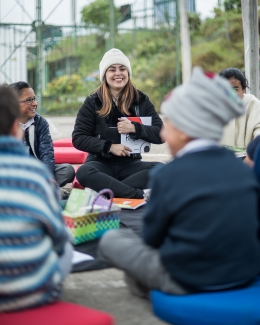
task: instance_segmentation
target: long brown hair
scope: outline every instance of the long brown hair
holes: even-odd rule
[[[139,96],[138,92],[136,88],[133,84],[130,79],[129,79],[127,83],[120,93],[117,101],[117,105],[119,109],[122,113],[126,115],[130,115],[129,109],[132,103],[139,100]],[[110,113],[112,109],[113,101],[113,97],[109,89],[109,87],[105,78],[104,76],[102,83],[101,84],[94,92],[98,92],[98,94],[102,102],[102,106],[101,110],[98,111],[98,114],[104,117],[110,114]]]

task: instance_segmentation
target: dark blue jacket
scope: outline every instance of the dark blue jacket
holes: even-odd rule
[[[30,153],[33,157],[34,156],[33,151],[30,145],[29,140],[29,128],[33,126],[35,127],[34,134],[34,148],[37,158],[47,166],[54,175],[55,162],[54,157],[54,152],[52,139],[50,134],[49,127],[48,123],[45,118],[44,118],[38,114],[37,113],[34,119],[34,123],[26,130],[25,135],[26,144],[30,147]]]
[[[220,289],[252,278],[260,272],[259,210],[258,212],[259,194],[258,183],[249,167],[236,158],[233,153],[223,148],[216,147],[205,151],[189,153],[172,161],[158,170],[154,171],[151,196],[144,219],[143,238],[145,243],[158,249],[163,265],[173,278],[186,287],[201,290]]]

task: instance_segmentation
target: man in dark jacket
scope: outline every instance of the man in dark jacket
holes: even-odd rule
[[[244,113],[243,104],[228,82],[220,76],[205,73],[199,68],[194,68],[191,80],[175,89],[167,97],[162,105],[162,112],[165,117],[165,126],[161,135],[168,145],[174,159],[163,167],[153,171],[151,196],[145,213],[142,239],[129,229],[112,230],[104,234],[99,245],[100,255],[104,261],[125,271],[136,294],[139,289],[149,290],[156,289],[173,294],[182,294],[202,291],[221,290],[246,285],[260,273],[259,202],[259,187],[256,179],[249,167],[234,156],[233,152],[219,146],[223,128],[228,122]]]
[[[45,118],[36,113],[37,105],[37,98],[36,98],[33,90],[29,84],[21,81],[11,84],[9,87],[13,88],[18,94],[19,98],[21,115],[20,118],[20,124],[24,132],[24,143],[28,150],[28,153],[33,156],[38,160],[42,162],[47,166],[54,176],[55,179],[61,187],[68,183],[72,182],[75,176],[74,168],[69,164],[55,164],[53,145],[48,123]]]

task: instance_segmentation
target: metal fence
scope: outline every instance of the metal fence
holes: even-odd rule
[[[10,83],[21,80],[27,80],[41,98],[38,106],[41,113],[54,114],[69,114],[75,112],[86,95],[96,88],[99,84],[98,65],[104,51],[117,45],[124,50],[132,46],[133,52],[145,39],[145,33],[153,31],[160,34],[160,46],[156,46],[156,52],[149,64],[144,70],[149,74],[149,70],[167,47],[175,45],[175,36],[173,31],[176,15],[176,0],[130,0],[131,4],[121,16],[115,34],[111,35],[111,27],[101,32],[94,26],[86,28],[83,24],[76,23],[76,5],[79,0],[53,0],[48,2],[51,9],[47,17],[60,17],[68,11],[72,11],[72,22],[68,24],[56,24],[48,23],[48,19],[42,20],[42,7],[43,1],[39,0],[32,1],[24,0],[0,0],[0,83]],[[174,75],[172,74],[165,82],[165,88],[172,80]],[[122,22],[127,14],[129,19]],[[187,0],[189,5],[195,0]],[[60,8],[62,3],[68,7]],[[87,5],[91,0],[83,2]],[[44,1],[45,9],[48,3]]]

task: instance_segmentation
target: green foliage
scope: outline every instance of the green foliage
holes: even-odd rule
[[[81,20],[85,23],[86,27],[95,27],[98,29],[98,33],[96,35],[96,47],[99,48],[105,46],[105,33],[109,31],[110,25],[109,17],[110,5],[110,1],[106,0],[96,0],[83,7],[81,11]],[[119,21],[120,15],[119,9],[114,6],[114,10],[115,22]],[[116,32],[117,27],[118,26],[114,26]]]
[[[53,80],[49,83],[47,84],[47,88],[46,93],[49,95],[54,95],[61,94],[59,95],[66,94],[70,94],[81,93],[84,89],[84,85],[81,76],[74,74],[70,76],[68,75],[64,75]]]
[[[225,0],[224,3],[224,7],[225,11],[232,11],[240,13],[241,11],[241,0]]]
[[[201,24],[201,21],[200,14],[195,12],[196,13],[193,13],[189,12],[188,15],[189,26],[190,30],[194,32],[194,31],[198,32],[200,28]]]
[[[84,6],[82,10],[81,11],[81,19],[86,25],[87,26],[94,26],[98,28],[108,29],[109,25],[109,11],[110,5],[108,0],[95,0],[88,5]],[[119,9],[114,6],[115,18],[117,22],[120,16]]]
[[[71,101],[61,100],[57,98],[52,99],[47,97],[45,97],[43,101],[44,104],[43,109],[44,114],[51,115],[73,115],[77,113],[79,109],[82,105],[82,102],[80,102],[75,99]]]
[[[158,111],[165,95],[175,86],[176,77],[175,35],[174,30],[162,28],[155,31],[147,30],[117,33],[115,47],[120,49],[130,58],[133,74],[133,81],[137,88],[146,93]],[[59,114],[63,111],[67,114],[76,112],[80,107],[84,97],[90,94],[100,83],[98,73],[99,63],[106,49],[103,43],[97,47],[96,38],[98,33],[79,36],[76,47],[72,37],[65,38],[49,52],[46,61],[51,62],[59,62],[65,57],[74,56],[78,57],[78,65],[75,75],[56,78],[49,83],[47,89],[47,94],[55,97],[44,99],[44,107],[48,114]],[[191,35],[192,57],[192,65],[201,67],[206,70],[218,73],[225,68],[232,66],[243,70],[244,62],[244,55],[243,32],[241,14],[237,9],[224,11],[217,7],[215,11],[215,17],[201,21],[199,16],[195,14],[189,16]],[[85,81],[88,76],[94,76],[94,82]]]

